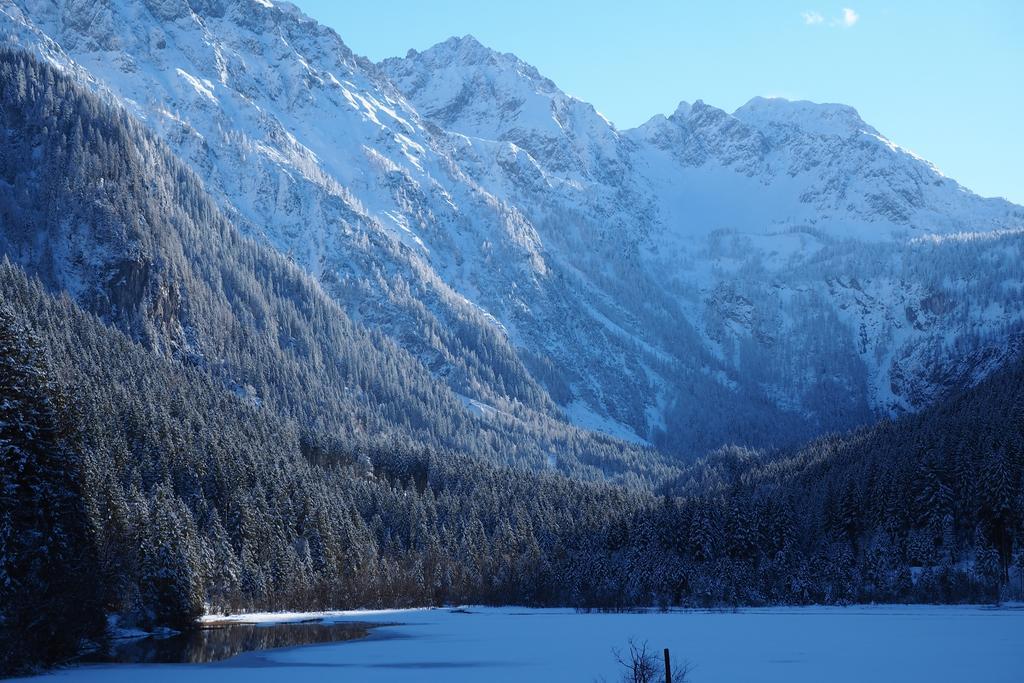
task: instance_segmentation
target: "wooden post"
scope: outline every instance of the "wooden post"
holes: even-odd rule
[[[664,648],[665,677],[665,683],[672,683],[672,675],[670,661],[670,654],[668,648]]]

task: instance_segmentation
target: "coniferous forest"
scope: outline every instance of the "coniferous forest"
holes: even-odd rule
[[[0,658],[10,674],[64,661],[103,636],[108,613],[143,627],[187,628],[203,611],[411,606],[462,603],[576,606],[583,609],[883,602],[992,602],[1024,595],[1024,362],[1012,360],[977,384],[958,386],[921,412],[791,447],[760,450],[727,446],[689,460],[572,427],[499,346],[465,333],[464,352],[486,356],[514,401],[496,416],[475,415],[405,350],[347,314],[325,290],[284,256],[238,232],[187,167],[128,114],[25,52],[0,51],[0,495]]]

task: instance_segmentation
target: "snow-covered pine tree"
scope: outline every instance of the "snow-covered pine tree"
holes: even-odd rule
[[[102,606],[96,581],[95,548],[81,492],[80,462],[70,421],[63,419],[69,409],[68,401],[51,379],[40,342],[7,305],[0,305],[0,674],[22,671],[41,664],[52,664],[76,655],[84,639],[100,637],[103,631]]]
[[[204,592],[201,582],[201,559],[194,522],[188,510],[167,484],[157,487],[150,505],[150,524],[144,531],[142,541],[141,583],[144,604],[150,609],[147,618],[149,625],[165,625],[180,629],[188,629],[202,613]]]

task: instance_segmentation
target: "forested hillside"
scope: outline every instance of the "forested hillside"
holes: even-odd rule
[[[460,399],[409,354],[350,318],[288,259],[239,235],[188,170],[126,114],[78,88],[62,73],[20,52],[0,52],[0,326],[0,658],[8,672],[69,659],[88,640],[102,639],[104,616],[113,612],[138,625],[187,627],[204,609],[317,608],[480,602],[605,607],[880,601],[986,601],[1020,593],[1024,454],[1024,368],[1018,361],[920,414],[776,454],[726,448],[682,469],[655,452],[581,431],[535,408],[500,413]]]
[[[420,605],[466,602],[619,608],[635,606],[840,603],[867,601],[986,601],[1021,595],[1024,368],[1016,364],[962,395],[919,416],[815,443],[795,454],[770,456],[728,449],[699,462],[658,495],[496,466],[462,455],[411,446],[395,439],[365,444],[303,440],[294,424],[223,389],[204,372],[158,357],[64,300],[55,300],[9,264],[0,273],[5,305],[3,338],[34,370],[19,391],[44,398],[59,385],[74,421],[59,432],[25,431],[24,407],[4,401],[4,448],[9,453],[35,443],[25,461],[50,457],[52,446],[75,467],[5,470],[3,562],[5,643],[16,646],[24,635],[69,625],[100,624],[102,612],[115,612],[140,625],[185,625],[205,608],[230,609]],[[65,520],[75,564],[66,564],[32,541],[31,526],[58,515]],[[57,661],[74,653],[76,641],[39,639],[43,652],[7,651],[7,661]],[[30,597],[53,585],[72,592],[78,610]],[[95,581],[75,581],[78,563],[96,557]],[[67,492],[82,496],[84,506],[66,507]],[[24,566],[49,567],[46,575],[25,574]],[[63,630],[99,638],[101,631]]]
[[[944,602],[997,600],[1001,594],[1024,595],[1024,362],[1018,358],[976,387],[957,393],[923,413],[810,443],[794,453],[768,457],[730,448],[697,463],[687,474],[664,489],[669,498],[684,501],[679,512],[688,522],[675,527],[670,543],[680,555],[717,568],[710,584],[693,584],[681,573],[682,594],[703,595],[708,602],[808,602],[905,601]]]
[[[0,118],[0,250],[54,292],[66,291],[84,308],[154,352],[202,370],[246,400],[296,421],[302,430],[356,441],[394,432],[434,447],[451,448],[495,461],[538,468],[552,466],[581,478],[620,476],[627,480],[655,481],[667,470],[656,453],[569,426],[547,412],[513,400],[504,411],[455,395],[420,362],[383,335],[351,319],[305,274],[277,252],[243,237],[218,210],[194,175],[124,111],[104,104],[56,70],[19,53],[4,52],[3,69]],[[530,404],[543,406],[548,399],[540,389]]]

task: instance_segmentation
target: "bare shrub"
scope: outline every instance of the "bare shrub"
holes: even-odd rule
[[[650,648],[647,641],[638,642],[631,638],[628,643],[628,648],[625,652],[616,648],[612,650],[614,657],[624,670],[620,680],[624,683],[665,683],[666,679],[664,661],[662,653]],[[671,675],[671,683],[685,683],[691,670],[690,663],[684,660],[680,663],[672,666]]]

